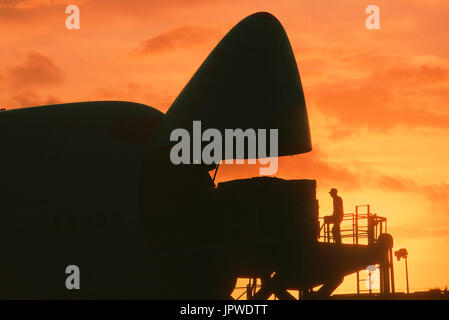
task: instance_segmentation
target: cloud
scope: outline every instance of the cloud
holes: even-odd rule
[[[43,86],[62,83],[64,76],[63,71],[57,66],[54,63],[51,59],[38,53],[29,53],[23,62],[10,68],[9,72],[9,76],[12,85],[16,88],[31,86]]]
[[[62,101],[58,98],[51,95],[50,96],[49,95],[45,101],[45,104],[48,105],[61,103]]]
[[[448,212],[449,204],[445,205],[449,196],[449,184],[444,183],[438,184],[424,184],[411,178],[384,174],[382,171],[370,169],[362,163],[348,162],[336,163],[332,161],[332,156],[326,154],[319,149],[315,148],[314,150],[308,153],[291,157],[283,157],[279,158],[278,169],[276,176],[288,179],[312,179],[317,180],[322,187],[337,186],[347,191],[361,190],[363,188],[381,190],[390,192],[407,193],[421,195],[427,198],[430,204],[434,204],[439,208],[434,208],[439,212]],[[220,167],[218,177],[220,181],[245,178],[259,175],[259,166],[247,164],[241,165],[234,164],[228,165],[221,164]]]
[[[131,53],[135,55],[142,55],[162,53],[167,51],[191,48],[206,43],[216,41],[220,34],[220,32],[214,29],[193,25],[187,25],[172,29],[150,38],[142,42]]]
[[[449,199],[449,184],[445,183],[426,184],[412,178],[386,174],[379,170],[374,170],[369,168],[364,164],[350,161],[335,163],[330,155],[326,154],[319,149],[315,148],[314,150],[306,154],[298,155],[291,157],[283,157],[279,158],[279,166],[276,176],[288,179],[312,179],[317,180],[321,188],[328,188],[332,186],[337,186],[343,190],[347,191],[380,190],[388,192],[395,192],[404,194],[410,194],[410,197],[419,196],[425,197],[434,215],[447,215],[449,212],[449,204],[446,199]],[[259,175],[258,165],[221,165],[218,174],[218,180],[223,181],[234,179],[245,178]]]
[[[336,82],[329,82],[320,84],[308,89],[309,100],[322,114],[339,120],[335,127],[337,135],[348,134],[362,128],[384,131],[400,126],[409,128],[422,127],[449,129],[449,114],[447,110],[447,104],[449,69],[444,66],[421,64],[417,65],[399,64],[385,68],[380,65],[372,66],[373,70],[366,76],[358,79],[344,78],[340,79]]]
[[[401,239],[405,239],[405,238],[409,239],[411,238],[418,239],[427,238],[431,237],[432,233],[432,232],[431,228],[425,228],[418,226],[414,227],[409,226],[407,227],[389,227],[389,233],[393,234],[395,238]]]
[[[381,174],[382,175],[378,175],[376,179],[376,183],[378,186],[392,191],[403,192],[411,191],[416,184],[412,181],[409,179],[399,177],[395,177]]]
[[[337,184],[341,187],[347,190],[352,190],[358,188],[360,185],[360,178],[355,170],[350,170],[351,166],[346,166],[341,164],[331,163],[331,158],[320,150],[316,148],[309,153],[292,157],[284,157],[280,158],[279,165],[278,175],[286,177],[301,177],[319,180],[322,185],[328,185]]]
[[[419,181],[405,177],[398,176],[386,175],[379,171],[375,170],[362,170],[362,172],[358,174],[365,182],[367,186],[386,191],[390,191],[404,193],[414,193],[426,197],[434,210],[445,213],[449,213],[449,204],[446,199],[449,199],[449,184],[445,183],[425,184]]]
[[[337,184],[341,187],[347,190],[354,190],[360,186],[360,179],[357,173],[341,165],[328,162],[329,158],[319,150],[315,148],[314,150],[306,154],[289,157],[283,157],[279,158],[278,169],[276,176],[288,179],[313,179],[320,181],[320,185],[326,187],[329,185]],[[231,165],[221,164],[218,173],[218,180],[225,181],[235,179],[248,178],[248,176],[259,176],[259,165],[247,164],[233,164]]]
[[[409,193],[412,200],[414,195],[424,197],[429,207],[429,214],[431,214],[432,218],[441,218],[446,222],[449,212],[449,203],[447,199],[449,199],[449,184],[444,182],[440,183],[426,184],[416,180],[405,177],[385,175],[377,171],[371,171],[364,176],[367,186],[376,189],[401,193]],[[431,225],[430,221],[427,225]]]
[[[55,85],[61,84],[64,80],[64,72],[48,57],[39,53],[34,52],[30,52],[18,63],[12,66],[5,68],[7,71],[4,78],[3,85],[8,93],[8,97],[4,97],[4,103],[10,108],[35,106],[45,104],[53,104],[59,102],[59,98],[55,98],[54,93],[50,92],[45,92],[46,89],[53,90]]]
[[[35,91],[28,89],[23,89],[18,92],[14,93],[12,98],[15,103],[16,103],[18,107],[25,107],[36,106],[41,104],[41,100],[39,96]],[[12,108],[14,107],[13,105]],[[10,108],[9,106],[8,109]]]
[[[82,1],[78,0],[73,3],[75,1],[63,0],[0,0],[0,8],[4,8],[25,9],[31,9],[42,6],[56,5],[60,5],[65,4],[65,5],[76,4],[86,1],[86,0]]]
[[[389,233],[393,234],[395,238],[404,239],[415,239],[434,238],[445,239],[449,238],[449,225],[445,225],[431,228],[428,227],[418,226],[390,227],[389,228]]]
[[[403,63],[401,64],[397,64],[389,67],[385,70],[380,70],[374,71],[368,80],[381,83],[385,86],[398,85],[406,85],[415,87],[430,86],[441,83],[447,80],[449,76],[449,70],[445,67],[436,65],[420,64],[409,64]]]
[[[449,184],[445,183],[439,183],[441,184],[425,185],[418,185],[415,189],[415,193],[425,195],[429,202],[430,206],[429,212],[433,217],[437,213],[442,213],[445,220],[447,220],[449,213],[449,201],[448,203],[449,195]]]
[[[102,87],[95,89],[91,98],[96,100],[101,99],[124,100],[138,102],[155,108],[163,112],[164,112],[168,109],[172,102],[172,97],[168,93],[163,90],[154,90],[153,86],[146,84],[139,84],[134,82],[130,82],[121,86]]]
[[[434,203],[438,204],[442,204],[447,203],[447,202],[449,198],[449,184],[445,183],[440,184],[428,186],[424,186],[418,189],[421,189],[422,193],[423,192],[428,195],[429,199]]]

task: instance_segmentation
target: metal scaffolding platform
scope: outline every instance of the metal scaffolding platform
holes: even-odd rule
[[[357,205],[354,212],[344,214],[342,223],[341,224],[341,234],[342,242],[351,243],[354,245],[371,245],[376,243],[380,235],[387,232],[387,218],[380,216],[372,212],[369,204],[365,205]],[[375,269],[368,269],[368,278],[361,278],[359,270],[356,274],[357,278],[357,294],[364,293],[373,293],[373,289],[371,285],[372,274]],[[331,231],[330,223],[324,223],[324,217],[320,217],[323,223],[321,224],[319,238],[321,241],[329,243],[334,242]],[[368,281],[370,284],[368,289],[361,289],[360,283]],[[392,282],[392,290],[394,293],[394,282]],[[390,267],[392,269],[393,265],[391,260]],[[345,239],[350,239],[350,241],[345,241]]]
[[[391,237],[387,232],[387,218],[378,215],[372,212],[370,205],[356,205],[354,212],[344,214],[341,224],[341,236],[343,245],[347,248],[352,246],[362,248],[376,247],[384,242],[386,237]],[[373,266],[367,266],[368,268],[355,271],[357,279],[357,295],[372,294],[395,294],[393,262],[393,253],[391,248],[382,253],[379,263]],[[243,291],[237,295],[236,299],[246,298],[247,299],[252,299],[261,287],[261,281],[257,278],[247,278],[248,282],[246,286],[242,286],[235,288]],[[334,241],[331,230],[331,221],[319,216],[320,225],[317,242],[328,243],[334,246]],[[299,289],[299,299],[306,295],[309,297],[313,296],[313,288],[306,289],[306,291]],[[378,281],[379,287],[373,288],[374,275]],[[363,282],[367,283],[366,289],[360,284]],[[274,299],[279,298],[283,298],[274,296]],[[397,258],[400,255],[396,253]],[[366,271],[366,277],[363,275]]]

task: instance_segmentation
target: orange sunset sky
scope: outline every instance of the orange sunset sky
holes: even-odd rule
[[[285,178],[309,178],[317,180],[321,215],[330,214],[332,202],[328,194],[330,187],[338,188],[344,200],[345,211],[351,212],[357,204],[371,204],[373,211],[388,218],[389,230],[395,238],[395,250],[404,247],[409,251],[409,277],[412,291],[449,285],[449,107],[449,2],[443,0],[373,1],[323,1],[280,0],[272,1],[202,0],[130,1],[108,0],[60,1],[56,0],[0,0],[0,106],[9,109],[46,104],[93,100],[126,100],[146,104],[165,112],[201,63],[225,33],[243,18],[257,11],[269,11],[281,21],[290,39],[296,58],[303,85],[309,116],[313,147],[311,153],[281,158],[277,176]],[[226,165],[219,169],[218,181],[259,175],[257,166]],[[365,8],[372,3],[380,7],[380,30],[368,30],[365,26]],[[65,9],[70,3],[80,7],[81,26],[80,30],[67,30]],[[405,290],[404,261],[395,262],[396,286],[399,291]],[[336,292],[355,290],[355,281],[351,277]]]

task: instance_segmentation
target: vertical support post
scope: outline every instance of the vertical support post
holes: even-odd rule
[[[357,271],[357,294],[360,294],[360,280],[359,271]]]
[[[327,225],[325,222],[324,229],[324,238],[326,243],[329,242],[328,239],[328,234]]]
[[[371,269],[368,269],[369,273],[368,275],[369,283],[369,293],[372,294],[372,274]]]
[[[368,245],[372,245],[374,243],[375,235],[374,223],[374,219],[369,213],[368,218]]]
[[[355,220],[356,226],[355,230],[356,240],[356,244],[358,244],[358,206],[356,206]]]
[[[379,289],[381,294],[385,293],[384,279],[384,275],[382,263],[379,266]]]
[[[391,292],[394,293],[395,293],[395,284],[394,273],[394,269],[393,262],[394,264],[393,257],[393,250],[391,249],[389,249],[389,263],[390,269],[389,267],[390,272],[391,282]]]
[[[247,300],[249,300],[253,297],[255,296],[257,287],[257,278],[249,278],[249,282],[247,285]]]
[[[390,293],[390,272],[389,253],[389,249],[388,249],[383,252],[382,262],[380,266],[380,279],[381,291],[384,295]]]
[[[355,237],[355,216],[356,215],[352,214],[352,224],[353,240],[353,244],[357,243],[356,242]]]

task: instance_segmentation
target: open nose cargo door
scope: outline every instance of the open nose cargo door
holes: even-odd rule
[[[278,156],[293,155],[311,151],[311,143],[308,120],[303,91],[294,55],[284,28],[274,16],[268,13],[260,12],[247,17],[235,26],[218,44],[209,55],[176,99],[168,111],[158,131],[158,145],[166,146],[171,132],[177,128],[184,128],[192,134],[192,121],[200,119],[202,131],[211,128],[219,129],[224,137],[224,129],[278,129]],[[223,160],[226,158],[223,151]]]

